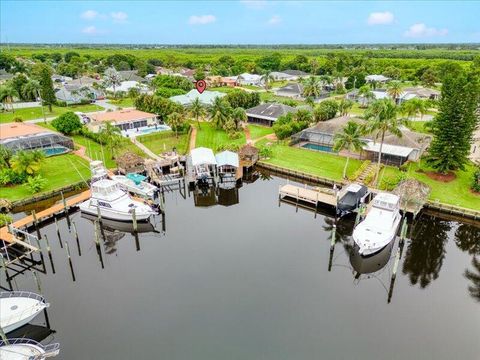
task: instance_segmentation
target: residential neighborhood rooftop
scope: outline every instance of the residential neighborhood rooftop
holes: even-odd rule
[[[105,112],[90,114],[89,117],[95,122],[101,122],[112,121],[118,123],[127,122],[145,119],[154,117],[158,116],[155,114],[146,112],[134,109],[125,109],[121,110],[109,112]]]
[[[265,103],[246,110],[247,116],[253,116],[251,117],[261,118],[269,120],[275,120],[279,118],[279,117],[288,113],[295,112],[296,108],[284,104],[274,103]]]
[[[32,123],[16,122],[0,124],[0,140],[3,140],[17,137],[34,135],[42,133],[49,133],[52,131],[39,126]]]

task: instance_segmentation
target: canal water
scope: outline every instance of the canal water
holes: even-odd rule
[[[353,218],[337,222],[337,243],[331,257],[330,248],[331,231],[336,221],[329,213],[318,214],[284,203],[278,204],[278,186],[287,182],[281,178],[262,177],[252,183],[246,183],[236,192],[183,198],[178,192],[167,193],[164,230],[160,216],[153,221],[156,230],[139,234],[137,239],[125,228],[120,232],[118,224],[105,224],[100,257],[96,247],[92,220],[83,218],[78,211],[70,216],[79,232],[80,257],[73,232],[68,230],[66,218],[58,219],[62,242],[68,242],[75,278],[73,282],[65,247],[61,249],[54,223],[43,226],[40,233],[48,235],[55,273],[45,251],[46,274],[36,271],[43,294],[51,304],[47,314],[52,333],[44,341],[61,343],[60,359],[162,359],[231,360],[260,359],[264,360],[357,359],[453,359],[472,360],[480,358],[480,229],[474,226],[422,215],[409,230],[410,239],[405,242],[393,288],[391,280],[399,241],[367,261],[352,253]],[[37,291],[37,285],[30,270],[16,276],[12,282],[14,289]],[[32,322],[45,327],[46,319],[42,316]],[[8,285],[1,273],[2,286]],[[142,226],[141,231],[153,230]]]

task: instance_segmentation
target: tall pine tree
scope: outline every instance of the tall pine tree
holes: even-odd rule
[[[51,78],[52,74],[52,71],[49,66],[39,63],[33,67],[32,72],[33,77],[40,83],[40,93],[43,104],[48,105],[50,113],[52,110],[52,105],[56,103],[55,90],[54,92],[53,83]]]
[[[439,172],[444,173],[460,169],[464,170],[464,166],[467,162],[473,137],[473,133],[479,121],[477,110],[479,106],[479,101],[480,97],[478,77],[474,74],[458,70],[450,73],[443,77],[443,81],[439,111],[433,122],[432,128],[434,136],[429,152],[428,162],[433,168]]]

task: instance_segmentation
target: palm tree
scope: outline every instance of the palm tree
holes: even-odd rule
[[[167,123],[168,123],[170,127],[174,129],[176,138],[178,138],[178,128],[183,125],[184,119],[183,115],[177,112],[172,112],[167,118]]]
[[[189,111],[191,115],[192,116],[196,119],[198,127],[200,130],[200,125],[199,118],[204,116],[206,112],[205,108],[199,98],[197,96],[191,104],[189,108]]]
[[[122,141],[121,132],[120,128],[114,125],[109,121],[107,121],[104,126],[100,132],[101,137],[102,137],[107,145],[110,149],[111,153],[111,158],[114,159],[115,151],[122,146]]]
[[[355,151],[361,151],[364,145],[366,145],[366,141],[362,139],[363,132],[362,131],[362,127],[357,123],[353,121],[349,121],[342,130],[342,132],[335,134],[334,139],[334,145],[333,149],[338,152],[346,149],[349,153]],[[346,178],[346,174],[350,157],[348,153],[345,166],[343,172],[343,178]]]
[[[11,109],[14,114],[15,111],[13,105],[13,99],[14,97],[19,95],[16,90],[12,86],[8,85],[0,87],[0,101],[4,103],[5,105],[5,109],[7,110],[7,106],[6,105],[9,104]]]
[[[232,110],[228,103],[227,103],[219,97],[216,97],[213,102],[209,110],[209,114],[212,122],[213,122],[217,129],[222,129],[225,123],[231,115]]]
[[[237,129],[239,129],[242,122],[246,122],[248,118],[244,109],[240,107],[238,107],[234,109],[232,113],[232,118],[235,123],[236,130]]]
[[[420,114],[422,120],[423,116],[427,113],[428,109],[428,107],[426,101],[417,98],[413,98],[402,103],[400,109],[401,112],[406,115],[408,119],[417,115],[418,114]]]
[[[27,83],[24,84],[21,90],[23,97],[27,99],[36,99],[36,100],[40,98],[40,94],[41,86],[39,82],[37,80],[29,79]]]
[[[398,109],[395,104],[391,99],[382,99],[374,102],[365,112],[364,117],[368,122],[365,128],[366,132],[375,134],[375,139],[380,138],[380,146],[378,156],[378,162],[376,172],[374,185],[377,185],[381,161],[382,152],[385,135],[388,132],[398,137],[403,136],[400,127],[404,122],[403,118],[398,120],[397,115]]]
[[[311,76],[304,82],[303,96],[307,97],[311,97],[315,98],[319,96],[321,92],[321,85],[317,78],[313,76]]]
[[[367,107],[369,102],[375,98],[374,94],[372,91],[370,86],[368,85],[364,85],[360,87],[358,91],[358,96],[361,97],[361,106],[363,107]]]
[[[105,71],[104,76],[104,83],[106,87],[110,87],[110,85],[113,89],[114,94],[114,98],[116,98],[116,87],[120,85],[121,85],[122,78],[121,77],[119,73],[113,68],[109,68]]]
[[[41,164],[45,156],[43,152],[38,150],[36,151],[20,151],[13,155],[10,161],[11,168],[17,173],[20,174],[34,175],[36,173],[40,170]]]
[[[270,82],[272,82],[275,80],[272,74],[271,75],[271,71],[266,71],[263,75],[262,74],[261,81],[263,81],[265,89],[266,90],[268,91],[269,89]]]
[[[392,81],[387,84],[387,94],[396,102],[397,102],[403,92],[401,82],[399,81]]]
[[[349,109],[350,111],[354,104],[355,103],[351,100],[343,98],[339,103],[339,111],[341,116],[345,116],[348,115]]]

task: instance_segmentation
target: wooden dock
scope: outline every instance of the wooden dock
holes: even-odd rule
[[[16,238],[8,231],[8,226],[3,226],[5,227],[0,228],[0,240],[10,243],[16,243],[25,247],[31,250],[38,250],[37,248],[31,245]],[[64,211],[64,206],[63,202],[55,204],[51,207],[40,212],[36,214],[37,221],[40,222],[49,218],[60,212]],[[67,208],[72,207],[90,198],[91,195],[90,190],[86,190],[78,195],[69,199],[65,201]],[[30,215],[12,223],[11,226],[18,229],[32,225],[34,223],[34,219],[32,215]]]
[[[336,195],[324,192],[314,189],[308,188],[305,186],[303,187],[290,184],[287,184],[279,187],[279,199],[287,198],[291,198],[298,202],[300,201],[312,204],[316,207],[320,204],[325,204],[330,205],[335,207],[337,203]]]

